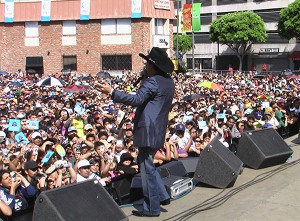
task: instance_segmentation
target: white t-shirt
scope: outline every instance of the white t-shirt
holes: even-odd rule
[[[184,137],[181,138],[179,137],[174,133],[170,138],[170,141],[176,140],[178,137],[178,148],[180,149],[184,149],[184,148],[188,142],[190,137],[190,135],[186,133],[185,132]],[[194,151],[195,148],[195,145],[193,141],[192,142],[190,149],[191,147]]]
[[[102,186],[106,186],[105,180],[104,182],[101,178],[102,177],[100,177],[97,175],[91,172],[90,173],[88,178],[85,178],[78,173],[77,174],[77,182],[80,182],[92,179],[94,179],[94,178],[98,180],[102,185]]]

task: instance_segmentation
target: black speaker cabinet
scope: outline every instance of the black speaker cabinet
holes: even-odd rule
[[[188,173],[185,168],[182,162],[180,161],[171,161],[158,167],[157,168],[157,169],[160,174],[162,178],[167,177],[171,175],[179,177],[184,177],[188,175]]]
[[[51,190],[42,192],[38,197],[35,204],[33,215],[33,221],[73,221],[97,221],[104,220],[102,221],[111,220],[128,220],[125,214],[97,180],[90,180]]]
[[[281,164],[285,162],[293,153],[291,149],[287,144],[275,130],[271,128],[266,129],[253,131],[248,131],[242,134],[239,143],[237,150],[237,155],[242,161],[246,166],[254,169],[258,169],[267,167]]]
[[[241,160],[237,157],[228,149],[216,138],[210,142],[200,154],[199,159],[196,170],[194,176],[194,181],[200,182],[214,187],[221,188],[225,188],[233,186],[242,168],[243,164]]]
[[[199,159],[198,155],[197,157],[193,157],[179,158],[178,161],[182,162],[184,167],[188,174],[190,174],[194,175],[194,173],[196,169]]]

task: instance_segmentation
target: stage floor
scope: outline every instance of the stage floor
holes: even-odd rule
[[[296,135],[285,140],[289,146],[293,149],[294,153],[288,163],[263,169],[256,170],[245,168],[240,176],[239,175],[233,187],[224,190],[220,189],[200,186],[196,186],[190,193],[178,199],[171,201],[171,205],[163,206],[160,217],[154,218],[144,218],[136,217],[131,215],[132,210],[142,208],[138,205],[125,207],[121,208],[128,217],[130,221],[141,220],[179,220],[224,221],[288,221],[299,220],[300,211],[300,142]]]

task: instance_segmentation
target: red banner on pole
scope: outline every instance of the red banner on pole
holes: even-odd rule
[[[184,4],[183,9],[183,31],[186,32],[190,32],[192,27],[192,4]]]

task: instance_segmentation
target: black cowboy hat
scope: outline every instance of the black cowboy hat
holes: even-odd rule
[[[165,73],[169,73],[173,72],[174,68],[174,64],[173,63],[168,56],[166,52],[162,49],[157,47],[153,47],[147,56],[141,53],[139,53],[139,56],[150,62],[160,70]]]

